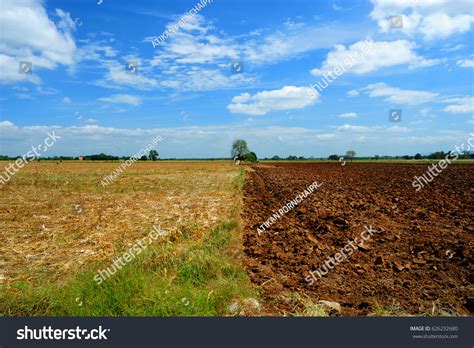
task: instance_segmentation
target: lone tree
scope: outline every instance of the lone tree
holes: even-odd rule
[[[350,150],[346,152],[346,156],[352,163],[353,158],[355,157],[356,153],[354,150]]]
[[[234,141],[232,145],[231,154],[232,158],[236,158],[239,160],[245,160],[247,155],[250,152],[247,145],[246,141],[242,139],[239,139]]]
[[[159,155],[157,151],[155,150],[150,150],[148,157],[150,160],[155,161],[158,159]]]

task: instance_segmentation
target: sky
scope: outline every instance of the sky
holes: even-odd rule
[[[91,154],[134,155],[158,136],[165,138],[156,148],[163,158],[192,158],[229,157],[232,140],[243,138],[259,157],[288,156],[324,157],[354,149],[358,156],[424,154],[440,150],[446,151],[466,142],[474,128],[473,70],[474,66],[473,38],[474,4],[468,0],[402,0],[308,1],[152,0],[125,1],[121,0],[0,0],[0,155],[24,155],[54,131],[60,138],[48,151],[48,156],[64,155],[77,156]]]

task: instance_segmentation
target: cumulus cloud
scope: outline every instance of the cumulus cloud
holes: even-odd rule
[[[376,21],[383,32],[387,32],[395,30],[399,30],[409,35],[418,34],[422,35],[425,40],[444,39],[456,34],[461,34],[470,31],[472,23],[474,19],[471,0],[456,0],[416,1],[408,0],[396,1],[372,0],[373,9],[369,16]],[[392,29],[390,25],[390,17],[396,15],[402,16],[403,28]]]
[[[66,65],[71,65],[75,62],[73,56],[77,46],[71,33],[75,28],[75,23],[71,19],[69,13],[56,9],[55,13],[57,20],[56,24],[49,18],[42,1],[28,0],[0,0],[0,20],[2,28],[0,32],[0,83],[10,83],[18,81],[26,81],[39,84],[41,80],[34,74],[37,69],[55,69],[59,64]],[[31,62],[33,74],[19,74],[19,61]]]
[[[117,94],[109,97],[105,97],[99,98],[99,101],[118,104],[126,104],[134,106],[138,106],[142,103],[142,99],[140,97],[131,95],[123,94]]]
[[[332,72],[341,67],[350,72],[360,75],[372,72],[383,68],[400,65],[407,65],[411,68],[421,68],[438,64],[442,61],[438,59],[427,59],[417,55],[414,51],[416,44],[405,40],[397,40],[395,41],[381,41],[377,42],[371,41],[359,41],[347,47],[343,45],[336,45],[333,51],[329,52],[321,67],[311,70],[312,76],[321,76],[326,72]]]
[[[5,121],[0,121],[0,129],[5,130],[13,129],[17,128],[13,123],[7,120]]]
[[[367,93],[369,97],[383,97],[386,102],[393,104],[408,105],[413,106],[435,101],[439,94],[425,91],[409,90],[403,90],[399,88],[389,86],[384,83],[377,83],[371,84],[362,89]]]
[[[232,113],[240,113],[250,115],[263,115],[273,111],[289,110],[294,109],[300,109],[317,102],[319,96],[315,95],[308,87],[285,86],[279,90],[263,91],[252,95],[248,93],[244,93],[234,97],[231,102],[227,107]]]

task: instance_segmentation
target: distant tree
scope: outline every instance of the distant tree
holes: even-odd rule
[[[231,154],[232,158],[236,158],[239,160],[243,160],[245,159],[247,154],[250,152],[247,145],[246,141],[242,139],[239,139],[234,141],[232,145]]]
[[[467,159],[472,158],[472,153],[471,155],[469,151],[464,151],[460,154],[459,159]],[[453,154],[452,156],[454,156]]]
[[[282,159],[278,156],[276,155],[271,158],[273,160],[280,160]]]
[[[298,157],[294,155],[291,155],[287,157],[287,160],[297,160],[298,158]]]
[[[298,159],[299,160],[305,160],[307,159],[303,156],[299,156]]]
[[[442,151],[438,151],[433,153],[428,156],[429,159],[442,159],[446,157],[446,154]]]
[[[153,149],[154,150],[150,150],[148,157],[150,160],[155,161],[158,159],[159,155],[157,151]]]
[[[353,158],[356,156],[356,152],[354,150],[350,150],[346,152],[346,156],[352,163]]]
[[[379,155],[375,155],[374,158],[374,160],[379,160],[380,156]]]
[[[258,159],[255,153],[256,152],[250,152],[246,155],[245,160],[253,163],[258,161]]]
[[[147,159],[149,158],[145,155],[143,155],[140,159],[140,160],[145,161],[149,160]]]
[[[338,154],[332,154],[334,155],[330,155],[328,158],[328,160],[333,160],[337,161],[338,160],[340,156],[336,155]]]
[[[103,153],[96,155],[85,156],[84,160],[85,159],[90,160],[117,160],[120,158],[116,156],[107,155]]]
[[[418,153],[414,156],[415,160],[417,160],[422,159],[422,155],[419,153]]]

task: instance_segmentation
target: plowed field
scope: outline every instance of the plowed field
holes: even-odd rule
[[[427,186],[417,192],[411,185],[415,175],[420,176],[428,169],[425,165],[377,164],[298,164],[257,165],[247,175],[244,190],[244,244],[247,270],[253,282],[261,287],[268,314],[279,315],[292,312],[291,294],[309,298],[313,301],[324,300],[338,302],[341,306],[341,315],[413,314],[442,315],[470,315],[468,298],[473,295],[473,220],[474,174],[472,165],[451,165],[441,173]],[[305,280],[310,271],[321,269],[325,261],[360,236],[365,226],[370,226],[378,232],[365,242],[357,244],[354,252],[312,284]],[[260,236],[256,229],[315,180],[323,185],[266,229]]]

